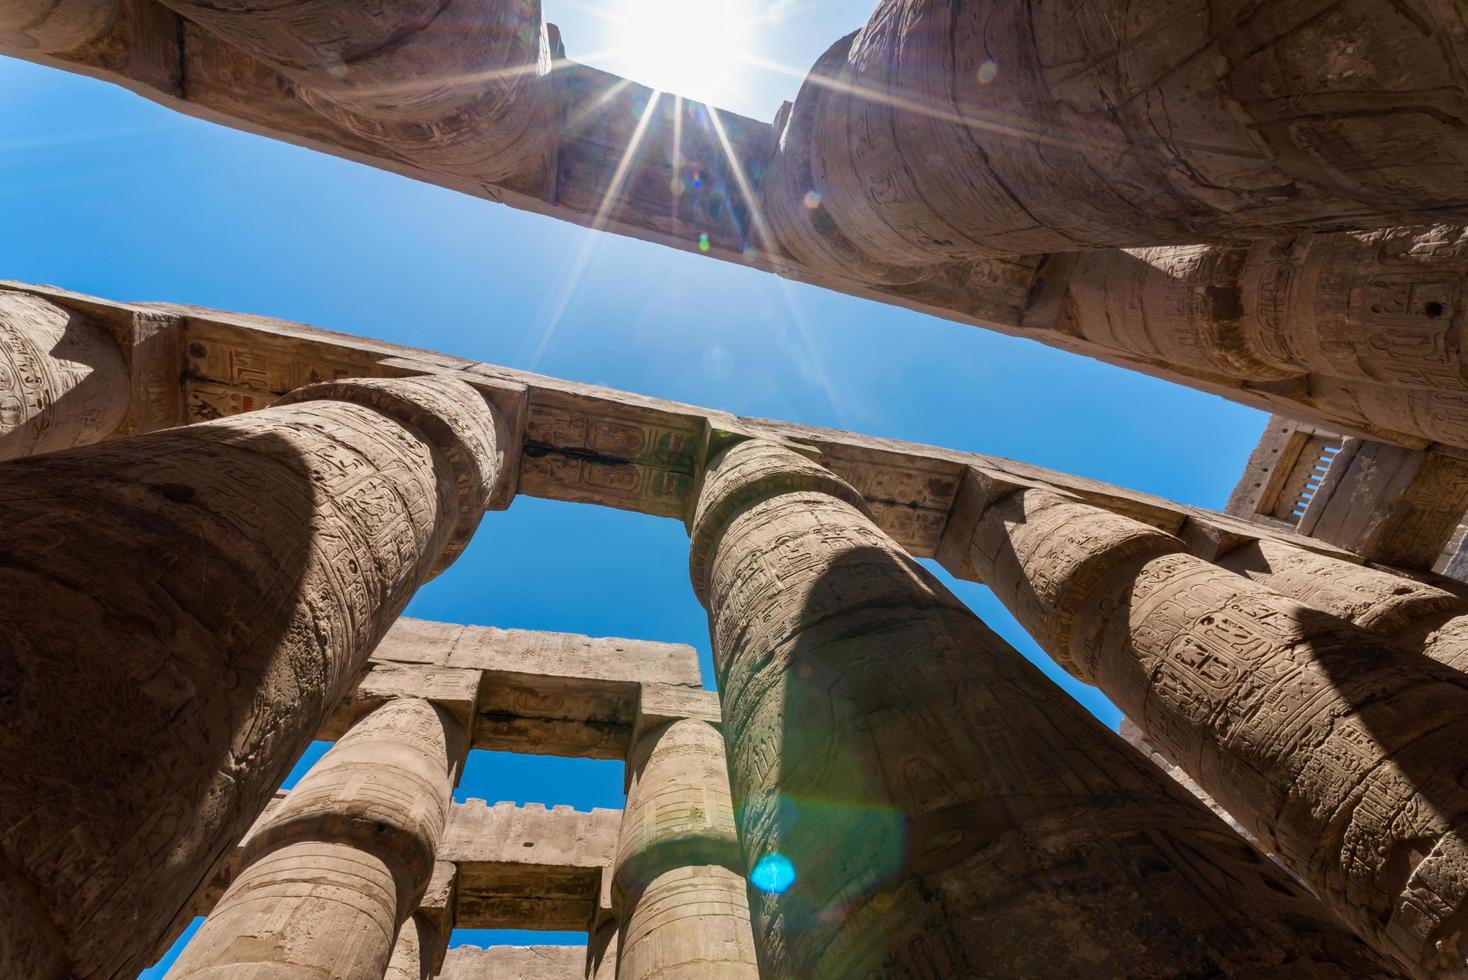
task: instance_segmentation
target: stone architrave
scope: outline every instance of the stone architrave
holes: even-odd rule
[[[466,738],[462,725],[447,712],[423,699],[407,698],[387,702],[355,725],[300,782],[264,827],[249,837],[237,876],[171,970],[169,980],[222,976],[319,980],[383,980],[402,924],[411,918],[431,879],[450,803],[451,772]]]
[[[1360,566],[1274,541],[1259,540],[1234,548],[1217,561],[1218,565],[1284,595],[1348,621],[1384,639],[1398,649],[1421,654],[1461,671],[1468,670],[1468,602],[1446,590],[1382,570]]]
[[[1071,673],[1103,690],[1156,748],[1181,768],[1270,851],[1277,855],[1362,936],[1421,975],[1456,975],[1468,967],[1461,922],[1468,907],[1468,788],[1459,781],[1468,734],[1468,675],[1395,648],[1365,631],[1184,552],[1184,543],[1158,529],[1045,490],[997,486],[973,529],[967,552],[973,568],[1046,651]]]
[[[465,180],[493,181],[511,177],[545,158],[558,139],[556,90],[550,79],[551,52],[539,0],[419,0],[364,4],[356,0],[291,0],[263,5],[249,0],[161,0],[238,50],[264,63],[298,84],[300,98],[335,124],[427,169]]]
[[[839,41],[819,62],[794,102],[764,185],[763,210],[776,238],[805,266],[862,283],[876,266],[918,269],[988,257],[1285,236],[1308,230],[1366,229],[1464,219],[1468,192],[1468,135],[1460,124],[1468,34],[1450,4],[1387,5],[1371,0],[1312,0],[1262,5],[1233,0],[1212,7],[1126,0],[960,0],[882,0],[862,30]]]
[[[338,381],[307,387],[262,411],[0,465],[0,734],[0,975],[129,977],[250,826],[416,588],[464,548],[500,479],[505,427],[482,394],[456,379]]]
[[[1048,977],[1065,976],[1188,977],[1213,974],[1326,976],[1393,975],[1393,967],[1339,925],[1311,896],[1044,678],[873,524],[861,495],[830,472],[786,447],[750,440],[725,449],[710,462],[690,524],[693,586],[710,614],[735,810],[747,869],[759,887],[751,891],[755,939],[763,975],[817,978],[879,975]]]
[[[687,718],[658,725],[641,734],[628,761],[630,783],[613,874],[612,902],[621,926],[616,958],[616,980],[759,980],[740,850],[731,804],[723,738],[717,729],[704,720]]]
[[[33,295],[0,290],[0,461],[101,442],[113,433],[127,417],[131,396],[128,369],[116,339],[108,330],[79,313]]]

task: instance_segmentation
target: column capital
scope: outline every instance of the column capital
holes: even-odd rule
[[[735,515],[744,507],[783,494],[806,492],[822,493],[843,500],[869,519],[872,515],[866,501],[856,489],[821,464],[785,446],[759,439],[738,441],[718,452],[707,463],[694,510],[688,524],[691,541],[690,570],[694,590],[702,603],[707,604],[708,564],[714,543]]]
[[[342,401],[362,405],[423,433],[446,456],[454,475],[457,490],[458,520],[431,573],[435,575],[450,566],[464,550],[498,490],[498,483],[506,477],[505,456],[510,442],[507,424],[491,400],[464,381],[442,375],[394,379],[348,379],[308,385],[286,394],[277,405],[323,400]]]

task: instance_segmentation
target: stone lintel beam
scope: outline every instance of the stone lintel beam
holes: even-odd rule
[[[622,811],[610,809],[578,811],[571,807],[503,802],[489,805],[478,799],[452,804],[432,877],[419,907],[441,928],[445,943],[452,928],[588,931],[598,919],[606,875],[616,851]],[[207,889],[199,894],[188,917],[207,915],[234,878],[240,855],[246,852],[253,838],[290,795],[283,791],[278,794]],[[178,935],[181,927],[156,948],[160,956]]]
[[[1346,439],[1300,518],[1299,531],[1382,564],[1417,570],[1432,570],[1462,521],[1468,508],[1468,457],[1458,451],[1420,451],[1374,440]]]
[[[452,809],[439,857],[454,864],[458,872],[454,922],[456,928],[589,931],[598,914],[604,869],[615,855],[622,811],[598,808],[586,813],[564,806],[497,804],[490,806],[479,800],[470,800]]]
[[[181,306],[121,304],[46,287],[0,282],[0,287],[34,294],[69,307],[93,311],[144,311],[178,317],[187,351],[184,390],[190,421],[232,415],[268,403],[313,378],[451,373],[487,390],[524,391],[515,416],[525,451],[517,469],[519,494],[604,505],[664,516],[687,517],[704,444],[715,429],[803,445],[862,494],[879,526],[912,554],[931,558],[952,519],[960,486],[973,469],[993,478],[1071,493],[1092,504],[1202,542],[1212,537],[1214,551],[1225,551],[1242,540],[1277,534],[1298,546],[1359,563],[1351,552],[1282,531],[1263,529],[1240,518],[1181,505],[1154,496],[1010,460],[772,420],[741,418],[714,410],[547,377],[274,319]]]
[[[351,718],[396,692],[414,691],[431,700],[450,699],[457,705],[472,704],[471,747],[477,749],[625,760],[637,720],[640,690],[656,686],[665,700],[697,695],[701,681],[696,651],[690,646],[660,642],[459,625],[400,618],[378,646],[355,694],[340,706],[321,736],[329,739]]]
[[[586,946],[497,946],[486,948],[460,946],[449,950],[438,980],[583,980],[586,961]]]
[[[952,242],[986,224],[966,220],[936,238],[895,236],[900,257],[895,270],[882,261],[830,261],[832,240],[838,253],[862,251],[850,248],[841,231],[812,251],[803,222],[814,222],[817,240],[870,204],[861,188],[868,180],[848,175],[839,189],[812,177],[802,142],[820,108],[802,91],[802,109],[782,109],[774,126],[669,95],[563,58],[558,30],[549,29],[550,72],[494,76],[503,97],[452,116],[445,127],[423,114],[424,104],[463,96],[458,85],[422,86],[387,107],[392,119],[381,119],[382,105],[363,114],[359,96],[374,97],[374,85],[359,86],[434,31],[415,28],[393,35],[400,44],[345,73],[331,67],[340,51],[283,57],[274,9],[240,14],[238,5],[167,0],[197,19],[198,24],[151,0],[72,0],[66,7],[110,11],[90,31],[51,30],[45,40],[17,33],[0,42],[1,53],[104,79],[176,110],[345,158],[510,206],[772,272],[795,280],[1025,338],[1214,393],[1265,410],[1322,422],[1337,429],[1410,444],[1440,437],[1430,434],[1446,420],[1451,439],[1463,445],[1468,435],[1460,421],[1465,405],[1461,395],[1411,398],[1375,381],[1379,348],[1370,348],[1360,366],[1349,357],[1325,360],[1332,373],[1318,373],[1317,352],[1307,344],[1284,344],[1284,364],[1241,374],[1191,337],[1231,337],[1237,302],[1215,302],[1210,275],[1164,274],[1176,282],[1155,292],[1195,293],[1202,301],[1170,305],[1177,314],[1168,330],[1182,342],[1158,350],[1134,326],[1144,299],[1132,286],[1158,279],[1154,266],[1199,266],[1187,247],[1197,239],[1285,235],[1256,265],[1278,272],[1275,251],[1304,263],[1315,238],[1332,243],[1320,250],[1332,263],[1354,261],[1359,245],[1340,233],[1319,236],[1297,234],[1313,228],[1382,227],[1386,213],[1405,225],[1462,213],[1461,200],[1442,208],[1444,188],[1457,178],[1451,138],[1422,135],[1452,116],[1447,109],[1382,114],[1374,102],[1363,111],[1346,93],[1321,94],[1312,66],[1322,60],[1284,42],[1285,21],[1262,28],[1259,58],[1277,50],[1302,71],[1285,75],[1273,101],[1324,99],[1330,126],[1350,128],[1303,151],[1298,148],[1260,158],[1255,147],[1232,163],[1225,184],[1242,173],[1250,178],[1226,191],[1205,180],[1207,202],[1188,198],[1181,224],[1160,217],[1155,208],[1199,175],[1197,159],[1163,177],[1176,161],[1138,178],[1158,197],[1119,206],[1104,193],[1068,201],[1049,177],[1030,187],[1071,220],[1103,201],[1099,212],[1078,218],[1091,230],[1077,239],[1068,232],[1048,241],[1054,250],[1036,250],[1054,230],[1033,225],[1033,215],[1018,212],[1040,239],[983,234],[985,242],[958,255],[927,255],[935,241]],[[1292,36],[1356,53],[1351,71],[1377,71],[1373,58],[1397,58],[1413,67],[1391,100],[1443,74],[1455,41],[1453,30],[1402,15],[1377,29],[1391,34],[1380,44],[1352,44],[1364,19],[1352,14],[1323,20]],[[895,125],[914,144],[893,147],[879,159],[905,164],[923,160],[976,160],[984,154],[933,151],[931,141],[968,138],[962,127],[934,136],[946,125],[923,114]],[[1198,92],[1132,96],[1138,104],[1189,104],[1209,138],[1238,120],[1221,108],[1239,104],[1203,80]],[[1430,317],[1437,330],[1457,316],[1441,276],[1396,290],[1408,298],[1409,312]],[[1310,308],[1318,292],[1313,278],[1296,271],[1292,278],[1311,285],[1289,289],[1289,270],[1257,291],[1260,300]],[[1119,337],[1071,315],[1075,307],[1100,309],[1092,298],[1121,283],[1114,295],[1127,323]],[[1287,177],[1265,171],[1281,162],[1337,152],[1345,155],[1335,162],[1353,175],[1321,178],[1332,168]],[[1384,210],[1362,204],[1358,189],[1341,205],[1335,179],[1354,181],[1358,176],[1394,202]],[[1094,250],[1095,261],[1077,262],[1072,249],[1126,242],[1183,246],[1153,250],[1159,258],[1124,251]],[[1400,326],[1398,304],[1367,304],[1372,327],[1387,335]],[[988,179],[958,180],[951,173],[908,173],[931,189],[954,186],[972,191]],[[469,32],[441,52],[446,64],[470,55],[482,46],[484,30]],[[1232,195],[1252,196],[1276,181],[1301,191],[1272,199],[1269,207],[1243,206]],[[982,99],[1022,90],[1019,65],[1012,61],[1001,83],[975,92]],[[538,11],[486,9],[482,24],[522,18],[540,36]],[[877,249],[891,251],[891,210],[856,219],[887,242]],[[892,40],[874,22],[875,35],[861,46],[874,65]],[[354,36],[364,20],[389,20],[382,15],[344,18],[353,22],[325,40],[330,47]],[[1452,249],[1413,248],[1414,260],[1454,263]],[[539,129],[520,125],[545,114],[547,96],[561,125]],[[1231,249],[1225,245],[1200,264],[1233,269]],[[805,207],[805,195],[815,185],[825,187],[819,216]],[[494,50],[491,60],[525,61],[529,53]],[[1061,102],[1100,82],[1088,73]],[[900,108],[857,103],[861,111],[902,113]],[[686,165],[669,164],[675,142],[681,142]],[[1048,104],[1046,95],[1024,95],[1029,109]],[[504,114],[515,122],[508,130],[485,118]],[[903,210],[914,198],[910,188],[897,192]],[[1195,70],[1216,53],[1187,58]],[[1350,148],[1353,140],[1367,139],[1369,152]],[[1323,309],[1338,298],[1322,287]],[[1414,364],[1414,354],[1381,356]],[[933,8],[914,14],[917,23],[934,15]],[[1051,120],[1037,125],[1064,131],[1065,125]],[[1012,209],[979,210],[993,218]],[[1427,85],[1452,92],[1455,82]],[[845,60],[839,43],[828,56]],[[866,121],[866,126],[891,127],[893,122]],[[1220,295],[1232,296],[1233,284],[1224,283]],[[1063,168],[1066,184],[1076,168]]]

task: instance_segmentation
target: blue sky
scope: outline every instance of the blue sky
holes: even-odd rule
[[[0,278],[48,283],[116,299],[174,301],[263,314],[749,415],[788,419],[1016,458],[1207,507],[1222,507],[1266,418],[1224,400],[990,332],[838,295],[718,262],[533,216],[319,154],[189,119],[99,82],[0,58]],[[486,519],[467,554],[415,598],[410,615],[473,624],[643,638],[694,644],[710,674],[706,622],[687,582],[687,536],[675,521],[579,505],[523,499]],[[767,120],[796,90],[800,72],[838,35],[860,26],[869,3],[777,1],[750,8],[742,44],[787,72],[733,59],[717,77],[685,74],[684,92],[712,94],[725,107]],[[474,753],[458,797],[620,807],[621,765]],[[627,0],[626,9],[546,0],[547,16],[561,25],[570,57],[593,52],[604,67],[672,87],[690,67],[616,52],[627,32],[606,12],[664,8],[651,22],[662,44],[693,45],[710,23],[667,15],[672,0]],[[1118,715],[1098,694],[1063,677],[981,586],[953,581],[939,574],[982,617],[1110,725]],[[576,934],[455,935],[474,943],[585,940]]]

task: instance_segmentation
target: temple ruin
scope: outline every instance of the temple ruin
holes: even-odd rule
[[[205,916],[169,977],[516,980],[1054,977],[1448,977],[1468,975],[1468,609],[1468,295],[1468,11],[1433,0],[1170,3],[882,0],[863,30],[836,41],[767,124],[576,64],[534,0],[0,0],[0,53],[111,81],[174,109],[557,218],[1037,341],[1230,398],[1275,414],[1222,513],[1011,460],[715,411],[252,315],[0,281],[0,977],[131,979]],[[400,616],[412,596],[520,495],[618,508],[684,523],[692,591],[707,612],[718,695],[685,645],[433,623]],[[486,749],[624,761],[628,802],[622,812],[453,800],[468,751]],[[1127,716],[1125,741],[1089,716],[917,562],[918,558],[988,587],[1059,666],[1107,695]],[[585,931],[581,947],[447,948],[454,928]],[[314,738],[335,744],[288,793],[280,783]],[[771,858],[800,868],[785,888],[759,887]],[[824,801],[792,818],[788,800]]]

